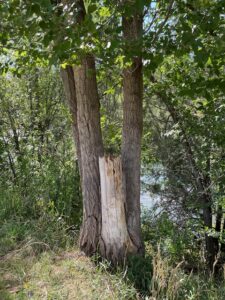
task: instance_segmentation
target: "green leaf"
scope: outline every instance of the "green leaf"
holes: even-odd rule
[[[31,11],[37,15],[40,15],[40,11],[41,13],[39,4],[36,3],[31,6]]]

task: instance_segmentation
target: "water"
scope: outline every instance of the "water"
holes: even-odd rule
[[[151,208],[157,203],[161,200],[160,199],[159,195],[150,193],[151,192],[145,191],[147,190],[143,187],[148,185],[163,181],[163,177],[161,176],[158,177],[160,178],[154,178],[156,177],[147,175],[149,176],[143,175],[145,176],[141,176],[141,180],[142,184],[141,194],[140,201],[143,208]],[[157,165],[153,168],[157,169],[161,166]]]
[[[152,195],[148,192],[142,192],[141,195],[140,200],[141,204],[143,207],[144,208],[151,208],[160,200],[159,196],[155,195]]]

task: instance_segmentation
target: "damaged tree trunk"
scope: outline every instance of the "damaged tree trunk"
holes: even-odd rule
[[[99,158],[100,179],[101,185],[101,205],[102,219],[101,240],[100,249],[101,255],[113,263],[113,264],[122,263],[128,254],[134,253],[138,250],[130,238],[127,227],[125,211],[125,189],[121,161],[120,157],[113,158],[104,156]]]
[[[123,142],[122,153],[125,176],[128,181],[125,188],[123,188],[122,177],[122,169],[120,159],[105,159],[102,138],[100,123],[100,106],[98,93],[96,76],[95,59],[93,55],[87,53],[81,57],[79,66],[69,67],[63,75],[65,79],[64,85],[68,91],[68,99],[76,99],[76,106],[74,106],[74,101],[69,101],[74,123],[74,134],[78,147],[79,168],[81,176],[83,203],[83,222],[80,234],[80,248],[87,255],[92,255],[100,250],[100,254],[114,263],[118,263],[123,262],[128,253],[138,253],[142,247],[140,225],[140,148],[142,128],[142,63],[141,58],[134,58],[132,67],[124,70],[124,109]],[[125,32],[124,34],[129,40],[130,34],[129,30],[135,30],[135,40],[137,31],[140,33],[142,28],[142,16],[124,20]],[[77,17],[77,26],[82,26],[86,14],[83,0],[76,1]],[[102,201],[100,194],[100,178],[99,165],[101,168]],[[124,205],[126,192],[126,211]],[[72,73],[74,76],[74,82],[71,77]],[[104,158],[99,160],[99,156]]]

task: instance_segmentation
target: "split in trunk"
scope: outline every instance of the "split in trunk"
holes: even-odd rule
[[[106,186],[102,181],[103,195],[105,189],[111,193],[102,197],[103,205],[101,209],[99,161],[99,157],[103,157],[104,153],[100,123],[100,107],[96,77],[95,60],[92,54],[86,54],[81,59],[80,66],[68,67],[62,76],[67,79],[64,85],[69,92],[67,92],[74,123],[74,136],[76,140],[80,172],[82,179],[83,211],[83,222],[80,235],[80,247],[87,255],[91,255],[95,253],[100,249],[100,254],[115,262],[119,262],[129,253],[137,252],[143,249],[141,240],[140,217],[140,160],[142,125],[142,61],[140,57],[133,59],[133,67],[124,70],[124,111],[123,134],[122,159],[126,180],[126,191],[123,192],[122,183],[122,172],[120,163],[116,160],[111,167],[119,170],[119,175],[121,182],[117,182],[114,176],[109,176]],[[137,15],[128,19],[124,18],[124,38],[138,39],[142,32],[142,17]],[[77,0],[76,5],[78,14],[77,25],[81,27],[85,16],[85,9],[83,0]],[[124,207],[124,201],[125,193],[127,193],[126,202],[126,211]],[[130,35],[130,31],[134,30],[134,36]],[[72,72],[74,76],[74,82],[71,77]],[[106,235],[109,230],[110,234]],[[108,165],[104,170],[108,169]],[[76,105],[74,105],[76,99]]]

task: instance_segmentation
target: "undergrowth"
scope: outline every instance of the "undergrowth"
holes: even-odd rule
[[[194,299],[205,300],[223,300],[225,293],[225,280],[217,280],[201,270],[187,270],[185,259],[175,262],[173,253],[172,258],[159,243],[158,248],[146,241],[146,257],[135,256],[130,257],[128,261],[122,268],[112,271],[108,262],[101,261],[97,263],[92,259],[86,257],[78,250],[77,245],[78,232],[70,226],[57,214],[50,211],[49,213],[45,212],[37,219],[27,219],[16,217],[0,222],[0,300],[16,299],[20,300],[33,299],[104,299],[134,299],[157,300],[190,300]]]
[[[1,222],[0,227],[0,300],[9,300],[14,299],[18,300],[33,299],[61,299],[113,299],[137,299],[137,292],[133,285],[123,278],[123,272],[112,273],[107,271],[106,264],[102,263],[97,265],[91,259],[86,257],[77,249],[77,231],[67,226],[63,219],[58,216],[44,214],[40,219],[25,221],[15,217],[7,221]]]

